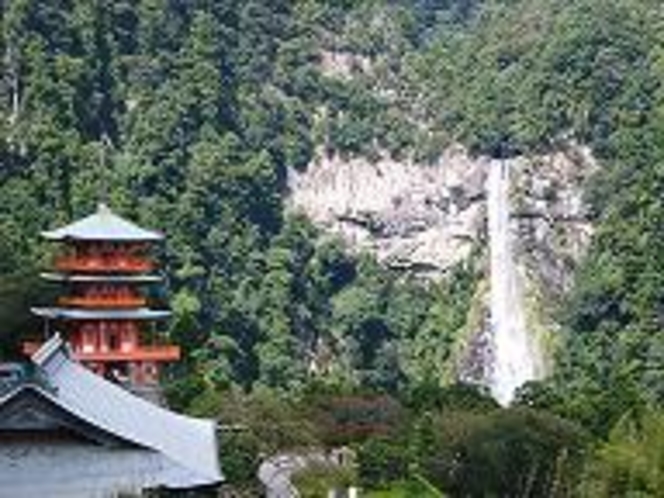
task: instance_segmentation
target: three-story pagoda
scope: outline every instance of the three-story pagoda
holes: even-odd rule
[[[50,322],[54,321],[69,343],[74,357],[94,372],[133,388],[139,388],[158,384],[159,363],[178,360],[181,352],[177,346],[144,344],[150,324],[170,316],[170,311],[152,308],[146,293],[146,286],[161,282],[161,276],[155,272],[156,266],[150,255],[151,246],[164,238],[159,232],[144,229],[116,215],[104,204],[100,204],[96,213],[59,229],[42,233],[45,238],[62,244],[62,249],[55,258],[54,271],[42,274],[43,278],[62,284],[64,291],[55,306],[33,308],[32,312]],[[26,344],[25,349],[28,353],[35,349],[35,345]]]

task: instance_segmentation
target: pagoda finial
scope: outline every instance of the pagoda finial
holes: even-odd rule
[[[100,212],[108,210],[107,206],[108,198],[108,173],[106,167],[106,149],[112,147],[112,143],[106,133],[103,133],[100,140],[99,165],[99,196],[98,211]],[[103,206],[106,209],[102,209]]]
[[[107,203],[103,200],[99,200],[101,201],[97,204],[97,213],[100,214],[110,214],[111,210]]]

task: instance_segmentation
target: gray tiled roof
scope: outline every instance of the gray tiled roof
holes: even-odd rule
[[[132,241],[157,241],[163,238],[162,233],[144,229],[129,221],[122,218],[114,213],[104,204],[99,204],[97,212],[71,224],[55,230],[42,232],[43,236],[48,239],[55,240],[71,239],[78,240],[106,240],[131,242]]]
[[[223,479],[219,467],[214,421],[180,415],[155,405],[135,396],[116,385],[94,374],[79,364],[70,359],[68,349],[57,334],[44,344],[32,357],[33,362],[42,370],[57,394],[44,393],[56,404],[82,421],[137,446],[157,453],[175,469],[161,476],[168,481],[156,483],[173,488],[186,488],[217,483]],[[0,406],[6,399],[0,398]]]

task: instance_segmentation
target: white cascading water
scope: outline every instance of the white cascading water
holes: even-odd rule
[[[490,252],[490,324],[493,343],[493,358],[490,385],[492,393],[501,405],[507,406],[513,398],[515,390],[526,382],[538,378],[540,359],[539,351],[528,332],[523,300],[511,238],[510,223],[510,176],[509,163],[505,161],[490,161],[487,181],[489,246]]]

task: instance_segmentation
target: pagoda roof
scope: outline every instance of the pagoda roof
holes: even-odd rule
[[[147,308],[121,309],[94,309],[51,307],[34,307],[30,309],[34,315],[53,320],[61,319],[70,320],[157,320],[167,318],[171,316],[171,312],[167,310],[155,310]]]
[[[48,438],[41,440],[32,438],[27,442],[14,441],[0,446],[0,489],[18,491],[12,496],[54,496],[58,486],[62,487],[62,496],[105,496],[111,491],[164,487],[177,489],[211,485],[223,481],[218,462],[215,421],[180,415],[153,404],[94,374],[72,359],[68,347],[56,334],[31,357],[32,362],[42,373],[50,387],[46,389],[34,383],[23,383],[0,397],[0,428],[6,431],[38,431],[62,429],[82,436],[79,441],[51,444]],[[20,452],[9,446],[23,444]]]
[[[48,240],[74,240],[107,241],[139,242],[144,241],[157,241],[163,239],[163,234],[158,232],[144,229],[112,212],[106,204],[100,203],[95,213],[61,228],[50,231],[45,231],[41,233]]]
[[[155,283],[163,280],[163,276],[154,274],[150,275],[142,274],[137,275],[131,274],[126,274],[122,275],[118,274],[73,274],[50,272],[45,272],[40,275],[44,280],[59,282],[98,282],[121,283]]]

